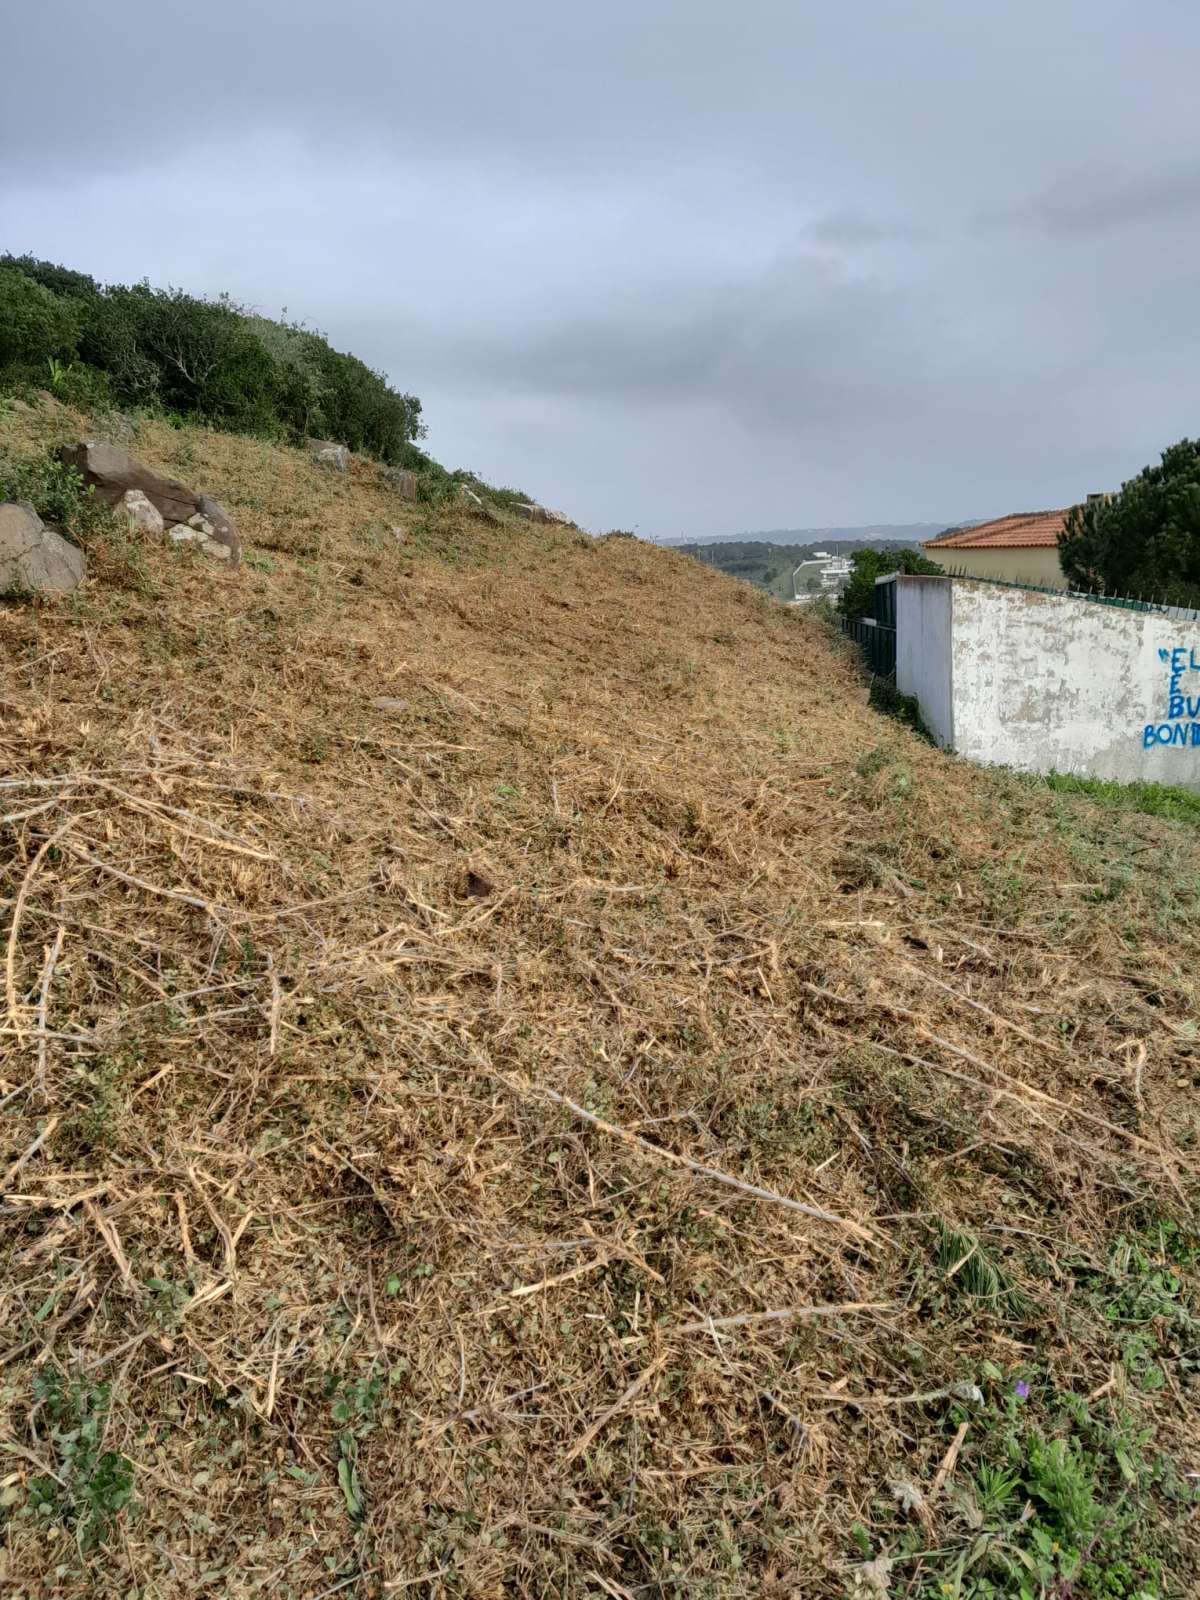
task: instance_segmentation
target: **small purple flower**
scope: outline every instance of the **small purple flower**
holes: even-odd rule
[[[1013,1392],[1018,1398],[1023,1400],[1028,1398],[1030,1394],[1030,1387],[1028,1383],[1023,1380],[1017,1380],[1013,1387]]]

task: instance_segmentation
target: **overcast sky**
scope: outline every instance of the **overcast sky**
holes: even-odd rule
[[[268,313],[304,318],[423,399],[433,454],[568,510],[585,525],[671,537],[792,526],[961,519],[1064,504],[1129,476],[1174,439],[1200,430],[1200,6],[1184,0],[472,0],[36,0],[5,19],[0,117],[0,247],[47,256],[112,282],[137,279],[236,296]]]

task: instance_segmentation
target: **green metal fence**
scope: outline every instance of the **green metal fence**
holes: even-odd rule
[[[1060,596],[1139,612],[1166,615],[1178,620],[1200,621],[1200,611],[1150,599],[1057,588],[1020,580],[1007,580],[997,577],[980,575],[961,568],[946,566],[945,575],[950,578],[989,584],[995,586]]]
[[[896,583],[894,574],[876,580],[873,598],[873,615],[869,617],[842,618],[843,631],[861,647],[872,672],[879,677],[890,677],[894,675],[896,663]]]
[[[886,677],[894,674],[896,661],[896,629],[881,626],[872,618],[843,618],[843,629],[863,650],[868,664],[875,675]]]

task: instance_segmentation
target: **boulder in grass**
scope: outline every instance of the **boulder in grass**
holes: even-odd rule
[[[229,547],[217,539],[212,524],[205,518],[197,514],[186,524],[180,524],[170,527],[166,532],[172,543],[193,545],[200,549],[203,554],[222,560],[230,560],[231,554]]]
[[[137,490],[159,514],[166,530],[188,525],[190,519],[199,514],[211,525],[210,541],[222,547],[222,558],[235,567],[240,559],[240,543],[234,522],[219,504],[206,495],[200,495],[176,480],[167,479],[154,472],[118,446],[91,440],[61,447],[58,458],[78,472],[100,500],[115,510],[126,511],[126,496]],[[143,532],[161,534],[140,511],[137,516],[145,523]]]
[[[464,485],[460,490],[461,497],[467,508],[468,514],[478,518],[494,526],[499,526],[502,520],[494,508],[475,491]]]
[[[385,468],[384,477],[389,485],[401,499],[414,502],[417,498],[417,474],[413,471],[406,468]]]
[[[121,447],[93,440],[62,447],[59,452],[60,460],[80,473],[85,483],[93,488],[98,498],[115,510],[129,490],[140,490],[160,513],[166,523],[184,522],[197,510],[197,496],[183,484],[163,477],[140,463]]]
[[[536,523],[570,527],[574,525],[569,517],[565,514],[534,503],[518,503],[512,507],[516,514]]]
[[[240,546],[236,527],[232,519],[220,504],[207,495],[201,495],[197,502],[197,513],[209,524],[211,538],[217,543],[225,547],[231,560],[236,562],[240,554]]]
[[[147,535],[151,537],[161,537],[165,528],[164,518],[141,489],[128,489],[116,507],[115,515],[131,533]]]
[[[45,525],[32,506],[22,503],[2,503],[0,507],[0,595],[26,594],[59,595],[73,592],[83,581],[86,563],[83,552],[55,530]]]
[[[346,446],[332,441],[311,441],[311,458],[315,464],[326,469],[346,473],[349,469],[350,453]]]

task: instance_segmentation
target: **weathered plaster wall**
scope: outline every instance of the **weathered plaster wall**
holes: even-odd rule
[[[960,571],[968,576],[986,577],[1066,589],[1067,583],[1060,566],[1056,547],[1001,548],[993,549],[947,549],[940,551],[935,546],[925,545],[925,553],[952,572]]]
[[[924,722],[940,746],[953,748],[952,669],[951,614],[953,583],[943,578],[900,575],[897,580],[896,594],[897,630],[896,684],[899,691],[917,697]]]
[[[1200,788],[1200,623],[1114,607],[1069,596],[951,580],[951,663],[953,748],[972,760],[1038,772],[1059,771],[1127,781],[1146,780]]]

